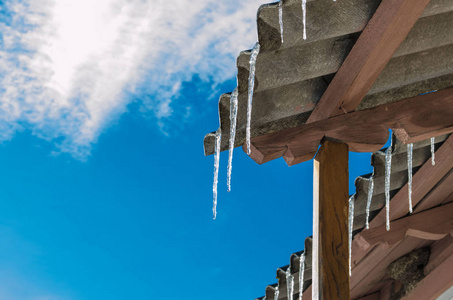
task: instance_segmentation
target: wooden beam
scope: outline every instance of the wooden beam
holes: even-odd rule
[[[385,227],[385,223],[378,227],[363,231],[359,234],[371,247],[382,241],[387,245],[393,245],[404,238],[406,236],[411,236],[427,240],[439,240],[443,238],[451,232],[453,228],[453,203],[434,208],[424,212],[406,217],[391,223],[391,231],[387,231]]]
[[[453,169],[449,171],[449,172],[422,200],[416,207],[414,210],[414,214],[439,205],[451,199],[453,192],[452,188],[453,184]]]
[[[431,247],[431,252],[428,264],[426,266],[424,271],[426,275],[436,268],[444,261],[449,257],[453,255],[453,235],[452,237],[453,231],[445,237],[445,238],[434,243]]]
[[[252,138],[252,158],[260,157],[259,164],[283,156],[290,166],[311,159],[318,149],[322,139],[326,137],[340,141],[348,144],[351,151],[362,152],[370,152],[379,150],[388,141],[388,129],[393,129],[398,138],[404,143],[412,143],[453,131],[453,88],[418,96],[378,106],[370,109],[359,111],[296,127],[290,128],[277,132]]]
[[[307,122],[310,123],[326,119],[332,116],[354,111],[358,106],[364,97],[385,67],[400,45],[404,40],[430,1],[431,0],[383,0],[373,16],[363,31],[358,40],[315,108]]]
[[[347,144],[325,139],[315,159],[314,166],[314,212],[312,269],[313,267],[313,299],[325,300],[330,299],[349,299],[349,273],[348,222],[348,156],[349,152]]]
[[[453,167],[453,161],[450,156],[453,152],[453,134],[445,141],[439,149],[435,152],[436,162],[435,166],[431,166],[431,160],[428,160],[413,176],[412,202],[414,207],[420,202]],[[392,221],[400,218],[408,214],[408,187],[406,183],[390,201],[390,220]],[[386,214],[385,210],[381,210],[377,216],[370,222],[370,228],[378,227],[384,225],[386,221]]]
[[[373,229],[363,231],[355,235],[352,245],[352,261],[351,294],[352,297],[363,295],[369,291],[369,287],[374,286],[373,281],[379,278],[374,275],[378,273],[383,275],[387,266],[380,262],[389,257],[389,253],[393,253],[396,255],[391,257],[389,262],[419,247],[431,244],[435,241],[438,243],[450,235],[453,228],[453,203],[399,219],[392,222],[390,232],[386,231],[385,224]],[[435,252],[440,255],[442,250]],[[430,219],[430,223],[425,221]],[[395,249],[401,249],[395,252]]]

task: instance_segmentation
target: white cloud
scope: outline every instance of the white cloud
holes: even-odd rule
[[[235,59],[240,50],[251,47],[256,39],[256,12],[262,1],[175,0],[171,1],[158,0],[8,0],[0,8],[11,16],[0,23],[1,40],[0,49],[0,140],[10,139],[21,127],[31,128],[36,135],[49,140],[59,138],[64,140],[59,146],[61,150],[82,158],[89,154],[90,148],[105,127],[125,111],[130,99],[127,95],[136,95],[146,92],[149,97],[143,97],[143,106],[154,113],[160,127],[174,112],[173,99],[179,95],[182,82],[190,80],[195,73],[203,80],[214,78],[218,83],[235,75]],[[191,111],[185,102],[184,113]]]

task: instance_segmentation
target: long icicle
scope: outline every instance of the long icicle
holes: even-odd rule
[[[307,39],[306,30],[306,8],[307,0],[302,0],[302,9],[303,25],[303,39],[305,40]]]
[[[366,214],[366,229],[369,229],[369,218],[371,205],[374,189],[374,174],[369,178],[368,193],[367,197]]]
[[[252,105],[254,89],[255,76],[255,72],[256,60],[260,50],[260,44],[256,43],[252,51],[250,59],[250,68],[248,84],[248,96],[247,117],[246,136],[247,154],[250,155],[250,149],[251,127],[251,121]]]
[[[304,276],[305,264],[305,252],[304,252],[300,255],[299,274],[299,299],[302,299],[303,293]]]
[[[228,163],[227,178],[227,182],[228,192],[232,191],[231,190],[231,185],[232,165],[234,148],[236,132],[237,119],[238,99],[238,88],[235,88],[230,97],[230,126],[229,149],[229,156]]]
[[[435,166],[435,139],[433,136],[431,139],[431,154],[432,166]]]
[[[351,276],[352,272],[352,242],[353,234],[352,236],[353,231],[354,211],[354,200],[355,196],[353,194],[349,199],[349,209],[348,213],[349,229],[349,276]]]
[[[213,194],[213,219],[216,219],[217,211],[217,194],[218,178],[219,170],[220,154],[221,134],[221,130],[220,128],[216,131],[215,136],[215,145],[214,166],[214,173]]]
[[[390,185],[391,167],[392,155],[391,150],[392,146],[390,145],[387,149],[385,153],[385,190],[386,210],[386,228],[388,232],[390,229]]]
[[[279,21],[280,29],[281,39],[282,45],[284,41],[283,32],[283,13],[282,0],[280,0],[279,5]]]
[[[412,213],[413,212],[412,199],[412,172],[413,152],[413,145],[412,143],[407,145],[407,149],[408,169],[408,192],[409,208],[409,212]]]
[[[294,291],[294,277],[295,276],[291,275],[291,263],[285,273],[286,277],[287,289],[287,300],[293,300],[292,296]]]
[[[279,284],[277,284],[276,288],[275,286],[274,295],[274,300],[278,300],[279,296]]]

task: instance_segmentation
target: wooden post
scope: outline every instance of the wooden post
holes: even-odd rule
[[[314,186],[313,245],[313,279],[312,300],[348,300],[350,295],[349,280],[348,215],[348,199],[349,195],[348,188],[348,156],[349,152],[347,144],[325,139],[314,161]]]

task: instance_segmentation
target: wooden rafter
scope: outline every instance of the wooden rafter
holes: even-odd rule
[[[306,123],[310,123],[326,119],[333,116],[349,112],[355,111],[358,106],[364,97],[383,70],[400,45],[404,40],[430,1],[431,0],[383,0],[380,5],[360,36],[357,42],[340,68]]]
[[[369,109],[338,116],[312,123],[253,138],[251,142],[253,146],[251,156],[257,163],[263,163],[282,156],[290,166],[313,158],[322,139],[326,137],[340,141],[348,144],[351,151],[362,152],[370,152],[379,150],[388,140],[388,129],[392,129],[400,140],[405,143],[412,143],[443,134],[453,132],[453,88],[382,105]]]

